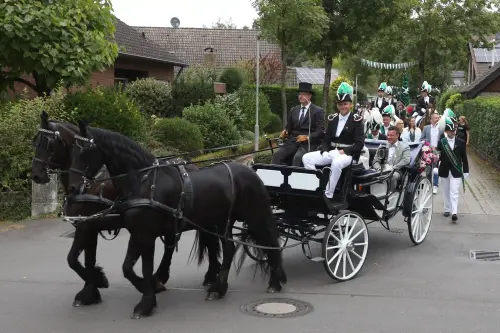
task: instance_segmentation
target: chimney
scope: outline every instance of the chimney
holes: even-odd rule
[[[204,49],[204,65],[211,68],[216,68],[216,54],[214,48],[210,47],[208,47]]]

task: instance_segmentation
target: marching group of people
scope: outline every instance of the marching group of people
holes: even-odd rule
[[[284,143],[273,155],[272,164],[284,164],[311,169],[327,165],[331,166],[330,180],[325,191],[326,198],[334,200],[335,190],[343,169],[350,165],[354,157],[366,167],[377,170],[381,167],[377,156],[373,160],[372,167],[368,166],[369,153],[365,146],[365,139],[387,141],[388,154],[387,159],[388,165],[394,172],[395,184],[401,176],[400,169],[410,164],[410,148],[408,143],[426,141],[439,152],[439,162],[431,168],[433,176],[433,194],[437,193],[440,182],[444,199],[444,216],[450,217],[454,223],[458,220],[458,199],[460,186],[469,175],[469,169],[466,148],[469,144],[470,136],[466,119],[462,115],[458,120],[452,109],[446,109],[441,116],[434,108],[435,98],[430,94],[431,87],[425,80],[421,87],[421,94],[414,109],[406,109],[402,102],[395,99],[392,94],[392,88],[384,82],[379,86],[377,98],[363,109],[358,104],[353,111],[353,87],[342,81],[337,91],[337,112],[326,117],[328,124],[325,130],[325,110],[311,102],[313,95],[312,84],[305,82],[299,83],[298,98],[300,103],[289,111],[286,128],[280,133]],[[422,122],[427,120],[428,113],[430,113],[429,123],[421,129]]]

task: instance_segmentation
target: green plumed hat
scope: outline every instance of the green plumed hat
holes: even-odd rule
[[[454,111],[449,108],[446,108],[443,114],[443,116],[447,118],[447,119],[451,119],[453,122],[457,122],[457,119],[455,114]]]
[[[392,118],[395,113],[395,109],[393,105],[391,104],[385,107],[382,112],[382,116],[388,116]]]
[[[347,101],[352,102],[353,91],[353,87],[351,86],[346,82],[342,82],[339,86],[337,92],[337,102],[343,102]]]
[[[421,91],[425,91],[429,93],[431,92],[432,88],[430,84],[426,81],[425,80],[422,84],[421,89]]]
[[[454,131],[455,127],[453,122],[450,118],[446,118],[445,123],[445,131]]]
[[[379,91],[383,91],[384,93],[387,88],[387,84],[386,82],[382,82],[379,87],[378,90]]]

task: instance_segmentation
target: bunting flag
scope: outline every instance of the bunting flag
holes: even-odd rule
[[[396,63],[384,63],[376,62],[369,60],[361,58],[361,63],[364,65],[375,68],[380,69],[397,69],[395,70],[402,69],[406,69],[415,65],[416,65],[417,62],[413,61],[414,62]]]

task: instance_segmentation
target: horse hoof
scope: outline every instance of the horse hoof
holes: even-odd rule
[[[280,291],[278,290],[277,289],[273,287],[270,287],[267,289],[267,293],[276,293]]]
[[[80,307],[84,305],[82,301],[80,300],[74,300],[73,305],[72,303],[73,307]]]
[[[142,317],[143,316],[139,313],[133,313],[133,316],[132,314],[131,319],[141,319]]]
[[[214,292],[209,292],[206,298],[207,301],[212,301],[218,299],[220,299],[221,298],[219,294],[220,293]]]

